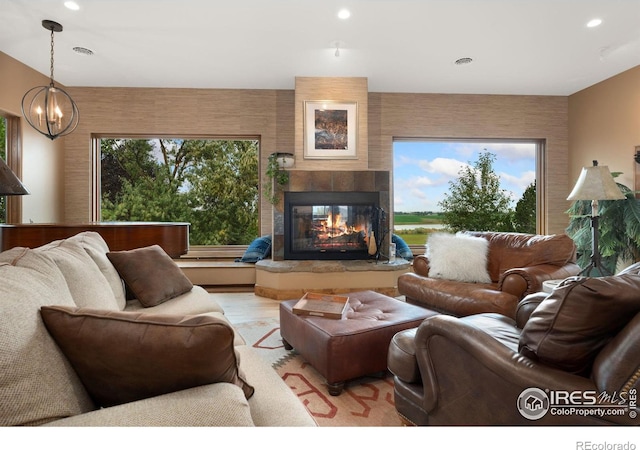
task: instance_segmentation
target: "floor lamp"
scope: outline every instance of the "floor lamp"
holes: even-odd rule
[[[607,166],[598,166],[598,162],[594,159],[592,167],[584,167],[574,187],[567,200],[591,200],[592,211],[591,216],[592,240],[592,251],[590,259],[590,264],[582,270],[581,275],[589,276],[593,269],[597,269],[600,274],[612,275],[602,264],[598,241],[599,235],[599,223],[598,200],[618,200],[626,198],[614,180]]]

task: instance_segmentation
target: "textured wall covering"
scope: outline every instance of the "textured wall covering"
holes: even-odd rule
[[[545,140],[546,146],[542,175],[547,183],[543,200],[545,215],[542,232],[563,232],[567,222],[568,168],[568,97],[368,93],[362,101],[367,79],[355,78],[351,86],[348,79],[316,79],[318,89],[306,87],[304,93],[284,90],[165,89],[113,88],[69,88],[70,93],[79,106],[81,118],[77,131],[65,138],[65,222],[89,221],[92,217],[92,199],[94,195],[91,140],[96,135],[132,135],[255,136],[261,139],[261,163],[263,168],[269,154],[276,151],[295,151],[296,157],[295,170],[360,170],[392,171],[392,144],[394,138],[520,138]],[[300,107],[303,98],[310,99],[318,96],[340,101],[356,99],[359,105],[359,133],[358,156],[357,160],[303,160]],[[272,207],[266,200],[261,199],[261,232],[266,235],[272,231]],[[298,84],[304,85],[310,79],[297,79]],[[355,90],[347,97],[350,86]]]

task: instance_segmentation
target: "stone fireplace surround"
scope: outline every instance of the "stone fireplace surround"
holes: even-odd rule
[[[390,171],[353,171],[343,170],[337,171],[323,170],[319,171],[291,170],[289,183],[279,193],[279,202],[273,209],[272,259],[256,262],[256,277],[255,292],[259,295],[280,300],[285,299],[298,298],[308,291],[332,293],[343,293],[359,290],[372,290],[393,296],[397,295],[397,277],[409,270],[410,264],[400,258],[390,265],[384,258],[378,261],[370,260],[341,261],[327,260],[305,260],[293,261],[284,259],[284,192],[379,192],[379,206],[391,216],[390,182]],[[381,247],[388,248],[390,233]]]

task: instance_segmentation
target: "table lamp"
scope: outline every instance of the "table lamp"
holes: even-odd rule
[[[0,195],[25,195],[30,193],[24,186],[14,173],[2,159],[0,159]]]
[[[592,212],[591,217],[592,239],[592,251],[590,259],[590,264],[582,270],[580,274],[589,276],[593,269],[597,269],[600,274],[612,275],[602,264],[598,241],[599,235],[599,223],[598,200],[618,200],[626,198],[614,180],[607,166],[598,166],[598,162],[594,159],[592,167],[584,167],[574,187],[567,200],[591,200]]]
[[[25,195],[30,193],[24,186],[14,173],[0,157],[0,198],[5,199],[7,198],[3,196],[12,195]],[[7,202],[5,200],[0,210],[4,216],[0,218],[0,222],[5,222],[7,219]]]

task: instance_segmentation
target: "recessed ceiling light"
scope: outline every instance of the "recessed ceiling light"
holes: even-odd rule
[[[65,1],[64,4],[64,6],[71,10],[72,10],[76,11],[80,9],[79,4],[74,1]]]
[[[602,20],[598,18],[594,18],[587,23],[587,27],[591,28],[599,26],[602,22]]]
[[[349,18],[351,14],[349,10],[345,9],[343,9],[338,12],[338,16],[339,18],[344,20]]]
[[[95,53],[91,50],[83,47],[73,47],[73,50],[77,53],[84,55],[89,56],[93,55]]]
[[[465,58],[460,58],[455,61],[455,64],[458,65],[464,65],[469,64],[473,62],[473,59],[468,57],[463,57]]]

